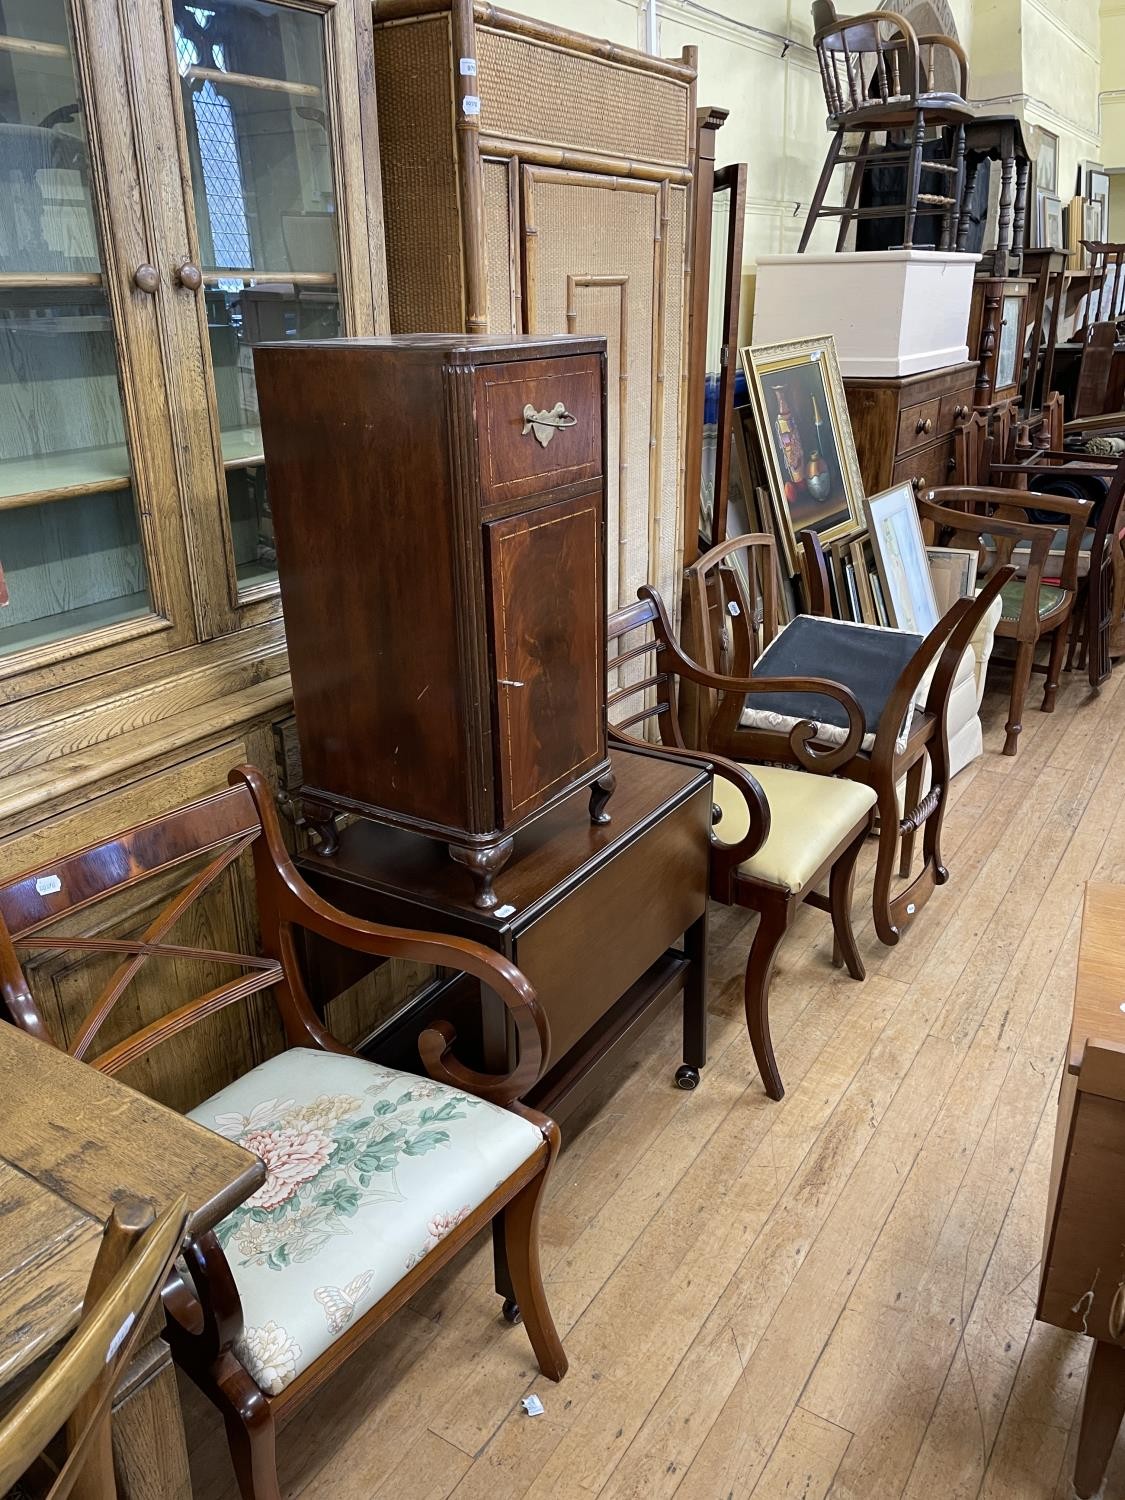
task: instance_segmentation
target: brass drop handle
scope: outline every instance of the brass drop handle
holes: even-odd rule
[[[920,434],[928,434],[932,432],[933,425],[932,418],[919,418],[916,425],[916,432]]]
[[[564,403],[560,401],[550,410],[537,411],[529,402],[523,409],[524,424],[521,435],[532,434],[542,447],[546,448],[556,432],[561,429],[575,427],[578,418],[566,411]]]
[[[192,292],[197,291],[201,287],[203,278],[199,267],[187,261],[177,269],[176,276],[179,285]]]
[[[137,267],[133,277],[134,284],[139,290],[151,295],[155,293],[159,285],[160,278],[159,273],[152,265],[146,263]]]

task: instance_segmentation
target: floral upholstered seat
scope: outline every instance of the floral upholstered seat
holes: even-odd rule
[[[520,1116],[427,1078],[382,1067],[348,1055],[294,1048],[260,1065],[192,1111],[191,1118],[257,1153],[267,1166],[267,1178],[258,1191],[217,1227],[243,1306],[245,1328],[234,1351],[266,1393],[276,1395],[400,1280],[544,1143],[538,1128]]]

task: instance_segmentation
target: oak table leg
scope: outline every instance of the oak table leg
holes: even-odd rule
[[[1101,1485],[1125,1411],[1125,1348],[1098,1339],[1094,1345],[1089,1368],[1081,1422],[1074,1480],[1075,1491],[1084,1500],[1094,1495]]]

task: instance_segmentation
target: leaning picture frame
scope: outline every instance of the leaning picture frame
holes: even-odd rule
[[[752,398],[758,437],[770,488],[780,548],[791,576],[798,572],[798,533],[806,528],[815,532],[823,545],[862,529],[863,487],[834,339],[828,335],[782,343],[742,348],[740,354]]]
[[[1063,224],[1063,206],[1061,200],[1056,194],[1042,190],[1037,190],[1038,226],[1038,242],[1040,247],[1061,250],[1066,248]]]
[[[977,550],[929,545],[927,549],[931,578],[939,611],[942,615],[961,598],[970,598],[974,596],[979,557]]]
[[[905,481],[867,499],[864,503],[878,575],[883,587],[883,600],[889,625],[924,636],[937,624],[940,616],[912,484]]]

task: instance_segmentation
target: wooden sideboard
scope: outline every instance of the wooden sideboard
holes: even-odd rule
[[[871,496],[905,480],[911,481],[916,493],[952,482],[955,461],[953,434],[957,424],[966,420],[972,409],[977,366],[973,361],[913,375],[886,377],[845,377],[844,385],[865,492]]]
[[[158,1216],[181,1193],[188,1195],[190,1233],[203,1234],[260,1186],[266,1176],[263,1163],[248,1151],[165,1108],[11,1024],[0,1022],[0,1083],[5,1103],[3,1142],[0,1148],[0,1187],[4,1208],[0,1238],[0,1406],[27,1370],[76,1326],[105,1221],[121,1196],[150,1200]],[[120,1500],[192,1500],[186,1442],[170,1352],[161,1335],[164,1315],[159,1312],[127,1369],[113,1408],[114,1461]]]
[[[1075,1492],[1085,1500],[1098,1491],[1125,1412],[1125,1197],[1121,1190],[1125,1163],[1125,886],[1091,883],[1086,888],[1073,1017],[1059,1102],[1036,1316],[1056,1326],[1094,1338],[1074,1476]]]

